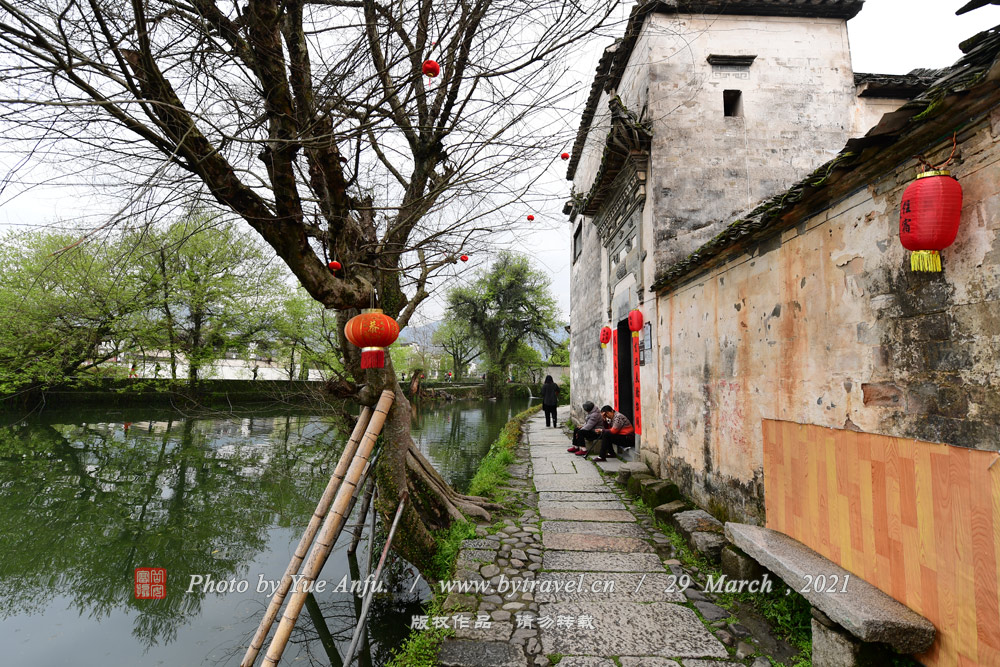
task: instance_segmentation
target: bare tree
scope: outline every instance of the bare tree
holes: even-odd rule
[[[56,157],[57,178],[83,179],[126,197],[104,224],[171,206],[215,205],[242,218],[274,249],[313,298],[337,312],[341,322],[375,302],[404,326],[438,281],[452,273],[459,252],[485,250],[496,233],[496,212],[530,192],[532,167],[555,156],[567,138],[559,107],[573,81],[564,77],[566,52],[599,30],[617,6],[606,0],[383,0],[248,0],[246,4],[219,0],[0,0],[0,88],[8,146],[20,139],[27,158]],[[349,381],[336,384],[341,392],[369,405],[388,386],[398,397],[386,428],[391,450],[380,458],[381,511],[387,515],[405,488],[413,499],[402,521],[401,554],[425,572],[435,546],[430,531],[467,515],[488,518],[491,507],[481,499],[456,494],[419,452],[409,436],[410,411],[392,369],[361,371],[358,351],[341,339]],[[427,79],[420,71],[428,58],[440,63],[440,77]],[[28,167],[6,177],[21,187],[32,185]],[[326,265],[333,258],[345,267],[335,275]]]

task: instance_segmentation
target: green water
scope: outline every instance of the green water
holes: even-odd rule
[[[20,418],[0,415],[0,645],[5,646],[3,665],[47,666],[78,665],[237,665],[270,597],[257,586],[279,579],[342,450],[345,429],[328,416],[289,409],[188,415],[160,410],[53,409]],[[414,438],[447,480],[464,490],[501,426],[528,402],[474,402],[432,405],[414,410]],[[308,601],[281,663],[330,665],[344,652],[354,630],[357,600],[347,593],[325,592]],[[397,595],[377,598],[369,624],[370,644],[360,664],[383,665],[403,637],[426,589],[414,583],[400,564]],[[166,599],[135,600],[133,583],[137,566],[167,569]],[[346,530],[321,575],[332,590],[349,572]],[[246,581],[246,591],[204,590],[208,581]],[[367,538],[357,553],[363,570],[367,548]]]

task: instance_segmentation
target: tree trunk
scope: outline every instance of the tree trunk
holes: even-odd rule
[[[394,550],[417,568],[431,582],[438,576],[433,567],[436,544],[432,531],[448,528],[452,522],[473,519],[491,520],[490,510],[497,510],[501,507],[483,498],[458,494],[440,475],[417,448],[410,435],[411,417],[410,404],[399,385],[387,354],[386,368],[379,371],[368,371],[368,396],[376,397],[384,387],[395,392],[395,400],[383,428],[383,449],[377,465],[376,476],[379,493],[377,507],[386,521],[391,521],[403,490],[409,490],[409,501],[401,519],[397,536],[393,543]]]
[[[196,386],[198,378],[198,367],[200,362],[196,361],[200,353],[201,343],[202,313],[192,313],[193,330],[192,331],[190,351],[188,359],[189,367],[189,385],[192,389]]]

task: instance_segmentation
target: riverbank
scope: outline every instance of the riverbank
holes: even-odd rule
[[[523,475],[510,486],[511,466],[517,459],[516,449],[522,444],[524,424],[542,408],[538,405],[518,413],[503,428],[480,465],[469,486],[469,495],[480,495],[500,503],[509,503],[508,494],[525,490]],[[454,632],[445,628],[429,626],[413,630],[403,645],[394,655],[388,667],[433,667],[437,664],[437,655],[441,645]],[[454,577],[459,553],[463,545],[478,533],[496,534],[506,525],[504,520],[497,517],[497,521],[489,528],[477,527],[472,523],[455,524],[449,530],[440,532],[438,536],[438,575],[441,581],[447,581]],[[434,594],[426,612],[428,618],[439,617],[449,609],[454,608],[454,600],[439,588]],[[511,510],[515,511],[517,503],[511,504]]]
[[[63,407],[77,406],[126,407],[222,407],[235,404],[248,405],[268,403],[285,403],[319,405],[324,403],[324,382],[312,381],[262,380],[201,380],[193,387],[185,380],[159,379],[96,379],[77,384],[69,384],[47,388],[36,388],[0,397],[0,411],[22,411],[54,406]]]

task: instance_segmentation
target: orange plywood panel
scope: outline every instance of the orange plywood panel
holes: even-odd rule
[[[998,454],[906,439],[764,419],[765,502],[768,526],[794,537],[927,617],[938,628],[938,640],[919,660],[928,665],[974,664],[1000,667],[1000,458]]]

